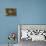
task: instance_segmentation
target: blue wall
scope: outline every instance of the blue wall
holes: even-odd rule
[[[3,43],[8,43],[8,41],[7,37],[10,31],[11,32],[17,32],[17,24],[46,24],[46,0],[9,0],[5,1],[7,0],[3,1],[4,0],[0,1],[0,44]],[[9,8],[10,7],[17,8],[17,16],[10,16],[12,17],[8,16],[5,16],[5,8]],[[17,40],[16,41],[17,43]]]

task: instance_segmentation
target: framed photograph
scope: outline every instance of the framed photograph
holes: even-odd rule
[[[16,8],[6,8],[6,16],[16,16]]]

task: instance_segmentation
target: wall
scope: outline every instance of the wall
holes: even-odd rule
[[[7,35],[8,37],[9,32],[17,32],[17,24],[46,24],[46,0],[1,0],[0,3],[0,44],[7,44],[8,42]],[[7,8],[8,7],[12,7],[17,8],[17,16],[12,16],[14,17],[10,16],[12,17],[6,16],[5,15],[5,11],[4,13],[6,7]],[[17,41],[17,40],[16,39],[16,41]]]

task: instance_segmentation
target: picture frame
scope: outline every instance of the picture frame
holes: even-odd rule
[[[16,8],[7,8],[5,9],[6,11],[6,16],[16,16],[17,15],[16,12]]]

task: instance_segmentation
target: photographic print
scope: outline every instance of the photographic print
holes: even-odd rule
[[[6,16],[16,16],[16,8],[6,8]]]

